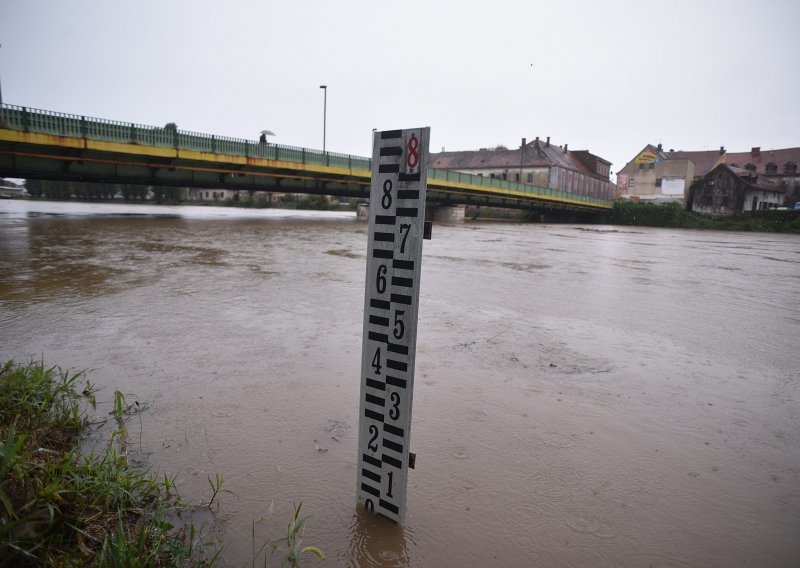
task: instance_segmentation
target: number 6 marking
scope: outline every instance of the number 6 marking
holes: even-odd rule
[[[388,269],[385,265],[381,264],[378,268],[376,279],[376,289],[379,294],[383,294],[386,289],[386,277],[384,276],[387,272]]]

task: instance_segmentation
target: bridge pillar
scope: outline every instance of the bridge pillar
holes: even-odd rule
[[[359,202],[357,205],[357,220],[368,220],[369,214],[369,202]]]
[[[440,223],[452,223],[463,222],[465,219],[466,205],[430,205],[430,203],[426,209],[426,217],[430,220]]]

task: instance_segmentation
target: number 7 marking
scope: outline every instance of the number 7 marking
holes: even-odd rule
[[[402,239],[400,251],[402,253],[404,253],[405,246],[406,244],[406,240],[410,231],[411,225],[409,224],[400,224],[400,233],[403,238]],[[403,233],[404,229],[406,231],[404,236]]]

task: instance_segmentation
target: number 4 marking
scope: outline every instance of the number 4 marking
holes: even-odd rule
[[[380,353],[381,351],[380,347],[378,347],[373,358],[372,362],[372,366],[375,371],[376,375],[380,375],[382,367],[381,364],[381,357]]]

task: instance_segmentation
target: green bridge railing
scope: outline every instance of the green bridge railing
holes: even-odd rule
[[[140,144],[159,147],[286,161],[305,164],[371,171],[371,158],[276,144],[263,144],[255,141],[205,134],[165,127],[158,127],[89,117],[6,104],[1,104],[0,109],[0,128],[131,144]],[[588,205],[611,207],[613,200],[587,195],[582,195],[559,190],[447,170],[429,168],[428,180],[466,184],[498,190],[511,192],[520,193],[535,198],[576,201]]]

